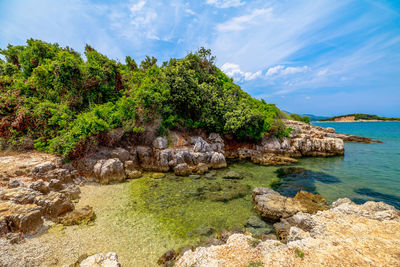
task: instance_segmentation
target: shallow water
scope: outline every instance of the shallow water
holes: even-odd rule
[[[345,156],[340,157],[299,159],[299,163],[291,167],[269,167],[256,165],[248,162],[231,163],[227,169],[217,171],[214,177],[177,177],[170,173],[165,178],[153,179],[150,174],[145,174],[142,178],[119,184],[104,186],[88,185],[82,188],[82,198],[79,205],[90,204],[98,215],[93,226],[68,227],[60,233],[53,231],[40,236],[40,240],[54,247],[55,252],[48,254],[49,258],[53,257],[61,259],[57,263],[66,263],[84,253],[92,254],[102,252],[115,251],[120,257],[121,263],[125,266],[156,266],[157,258],[168,249],[198,244],[206,238],[204,234],[212,235],[223,229],[243,228],[248,218],[255,215],[251,198],[251,190],[256,187],[272,185],[283,194],[293,196],[299,188],[322,194],[330,203],[340,197],[349,197],[358,202],[369,200],[383,201],[399,207],[400,203],[400,123],[325,123],[317,125],[336,128],[338,132],[357,134],[384,141],[384,144],[369,144],[345,143]],[[244,179],[235,181],[223,179],[227,171],[234,171],[243,175]]]

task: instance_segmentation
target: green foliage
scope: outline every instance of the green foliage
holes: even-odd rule
[[[310,123],[310,118],[307,116],[303,116],[302,118],[301,116],[301,121],[306,123]]]
[[[307,116],[300,116],[297,114],[295,114],[293,113],[289,115],[289,119],[297,121],[299,121],[303,122],[308,123],[310,122],[310,118]]]
[[[87,44],[85,48],[85,60],[76,52],[68,47],[63,48],[56,44],[50,44],[39,40],[29,39],[25,46],[9,46],[0,52],[6,60],[0,60],[0,139],[5,143],[18,145],[28,137],[33,140],[36,149],[52,152],[73,158],[89,144],[97,141],[96,137],[115,128],[122,128],[126,134],[142,130],[146,125],[157,124],[159,134],[166,134],[169,129],[177,127],[200,128],[219,133],[231,133],[240,139],[259,139],[267,133],[283,137],[291,133],[280,120],[282,112],[273,105],[251,97],[214,65],[215,58],[209,49],[201,48],[198,52],[190,53],[183,59],[171,59],[158,67],[156,58],[147,56],[138,67],[134,59],[128,56],[123,64],[109,59]]]

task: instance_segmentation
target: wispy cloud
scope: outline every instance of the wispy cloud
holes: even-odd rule
[[[272,17],[272,10],[273,9],[270,8],[266,9],[254,9],[251,13],[244,15],[235,17],[223,23],[217,25],[217,30],[221,32],[238,31],[244,30],[247,27],[254,25],[261,24]]]
[[[308,66],[296,67],[286,67],[282,65],[278,65],[273,67],[272,67],[267,70],[266,75],[267,77],[274,76],[286,76],[292,74],[301,73],[306,71],[310,68]]]
[[[206,4],[214,6],[219,8],[223,8],[236,7],[244,5],[245,3],[240,0],[206,0]]]

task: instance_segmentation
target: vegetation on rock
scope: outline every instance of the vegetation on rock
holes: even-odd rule
[[[0,147],[29,148],[33,145],[38,150],[55,153],[72,158],[82,155],[90,145],[101,141],[100,135],[116,128],[123,128],[125,135],[142,131],[150,125],[157,124],[159,133],[164,135],[169,129],[178,127],[193,128],[200,128],[219,133],[232,133],[239,139],[258,139],[267,133],[281,136],[288,133],[279,119],[281,113],[274,105],[253,98],[245,92],[226,75],[214,65],[215,58],[211,55],[211,51],[203,48],[180,59],[173,58],[159,66],[155,57],[147,57],[138,65],[131,57],[127,56],[125,64],[109,59],[86,44],[83,60],[80,54],[69,47],[63,47],[30,38],[24,46],[8,45],[7,49],[0,50],[5,60],[0,60]]]

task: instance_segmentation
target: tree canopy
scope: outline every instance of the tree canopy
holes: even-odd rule
[[[214,64],[215,58],[209,49],[201,48],[198,52],[192,53],[181,59],[171,59],[158,67],[156,58],[147,56],[138,66],[133,58],[126,56],[125,64],[109,59],[90,46],[86,45],[83,59],[79,53],[70,48],[44,42],[39,40],[29,39],[24,47],[8,45],[6,49],[0,51],[6,60],[0,60],[0,146],[23,147],[27,140],[33,140],[36,149],[60,154],[69,157],[73,156],[76,149],[84,145],[92,137],[115,128],[122,128],[126,134],[143,130],[150,124],[158,124],[159,134],[165,134],[174,127],[203,128],[210,132],[227,133],[233,134],[239,139],[259,139],[266,134],[282,135],[287,132],[278,118],[279,110],[273,105],[251,97],[218,68]]]

